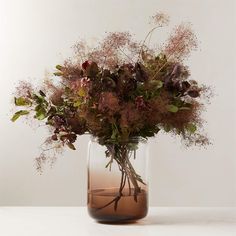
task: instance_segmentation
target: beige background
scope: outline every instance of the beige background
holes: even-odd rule
[[[0,205],[84,205],[86,201],[86,150],[88,137],[81,137],[77,142],[78,152],[66,151],[64,155],[59,158],[53,169],[49,169],[41,176],[36,173],[32,163],[34,158],[39,153],[38,146],[42,143],[47,132],[44,128],[32,129],[21,122],[13,124],[9,121],[11,105],[11,95],[18,80],[30,77],[35,80],[39,80],[44,76],[45,70],[50,70],[65,58],[71,55],[70,47],[80,38],[98,38],[104,35],[104,31],[116,31],[129,30],[135,34],[138,39],[143,39],[148,30],[148,17],[158,10],[169,12],[173,25],[185,21],[191,21],[201,42],[199,51],[193,54],[188,63],[192,71],[192,78],[214,86],[216,95],[204,116],[208,122],[206,128],[214,144],[206,150],[194,148],[187,150],[180,146],[179,141],[162,134],[150,141],[150,187],[151,191],[150,200],[151,205],[160,206],[236,206],[236,128],[235,124],[236,114],[235,102],[236,98],[235,69],[235,41],[234,36],[235,20],[233,16],[235,12],[234,0],[119,0],[39,0],[0,0],[0,152]],[[154,36],[154,41],[162,38],[158,31]],[[165,35],[169,30],[163,30]]]

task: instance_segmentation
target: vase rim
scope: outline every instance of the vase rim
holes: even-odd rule
[[[147,139],[144,138],[139,136],[133,136],[135,137],[130,137],[127,139],[123,140],[119,140],[118,143],[133,143],[133,142],[137,143],[138,142],[143,143],[147,143]],[[98,142],[99,144],[99,138],[94,136],[90,135],[90,138],[91,142]],[[105,143],[109,143],[114,144],[118,142],[111,141],[113,140],[109,140]]]

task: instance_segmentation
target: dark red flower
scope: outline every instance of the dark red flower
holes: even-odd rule
[[[91,62],[87,60],[88,61],[85,61],[82,65],[82,67],[85,71],[86,69],[91,63]]]
[[[55,134],[51,136],[51,138],[53,141],[57,141],[58,139],[56,134]]]
[[[198,90],[189,90],[188,93],[189,96],[193,98],[196,98],[200,96],[200,94]]]

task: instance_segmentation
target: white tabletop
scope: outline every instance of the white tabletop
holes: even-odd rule
[[[174,207],[170,208],[164,207],[154,207],[150,208],[148,216],[142,220],[135,224],[117,225],[109,225],[97,223],[87,215],[87,211],[85,207],[0,207],[0,235],[3,236],[86,236],[90,235],[97,236],[144,236],[196,236],[236,236],[236,208],[180,208]]]

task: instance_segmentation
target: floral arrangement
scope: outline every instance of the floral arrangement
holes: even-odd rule
[[[142,42],[136,42],[129,32],[116,32],[110,33],[94,48],[89,47],[83,40],[74,45],[75,57],[66,61],[61,65],[57,65],[53,78],[44,80],[43,85],[38,89],[33,88],[32,84],[22,81],[18,87],[15,97],[15,106],[25,108],[17,111],[12,117],[12,121],[16,121],[21,116],[29,116],[44,123],[48,126],[51,133],[45,144],[51,146],[44,149],[40,156],[36,158],[38,171],[42,169],[42,165],[50,159],[47,151],[53,151],[52,163],[55,158],[56,152],[66,145],[74,150],[74,144],[78,135],[89,134],[96,138],[101,145],[105,145],[107,149],[106,156],[111,159],[108,165],[114,160],[125,170],[124,174],[132,182],[137,194],[139,190],[138,184],[143,182],[139,175],[127,163],[121,151],[122,147],[128,153],[136,150],[138,142],[133,141],[136,137],[147,139],[154,136],[161,130],[180,137],[188,145],[194,144],[202,146],[209,144],[209,140],[202,132],[202,126],[201,111],[205,108],[201,100],[208,97],[209,88],[204,85],[199,85],[195,80],[191,80],[189,68],[184,64],[184,60],[188,57],[191,51],[197,49],[197,40],[189,24],[178,25],[165,43],[157,48],[149,46],[147,42],[155,30],[166,25],[170,19],[164,13],[159,13],[152,17],[153,27]]]

